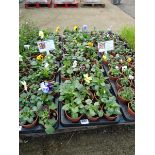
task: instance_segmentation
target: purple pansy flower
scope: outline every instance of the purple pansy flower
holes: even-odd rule
[[[41,88],[44,93],[50,93],[52,90],[52,84],[48,82],[42,82],[40,85]]]

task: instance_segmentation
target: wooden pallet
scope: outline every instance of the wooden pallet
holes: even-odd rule
[[[81,2],[81,6],[84,7],[100,7],[104,8],[105,6],[105,4],[103,3],[89,3]]]
[[[46,7],[51,8],[52,4],[52,0],[48,0],[48,2],[46,3],[42,3],[38,2],[34,3],[31,3],[26,0],[25,4],[25,8],[28,9],[30,7],[37,7],[35,8]]]
[[[63,8],[78,8],[78,2],[76,0],[72,3],[60,3],[54,2],[54,8],[62,7]]]

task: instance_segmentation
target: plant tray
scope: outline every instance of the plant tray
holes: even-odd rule
[[[32,128],[27,129],[29,128],[24,128],[21,126],[19,126],[19,133],[22,134],[37,133],[45,133],[45,130],[43,126],[39,124],[39,125],[36,126]],[[56,124],[54,126],[55,129],[57,129],[59,125],[59,109],[58,98],[55,98],[54,102],[58,105],[58,108],[56,109],[58,116],[58,120]],[[60,76],[59,78],[60,74],[58,73],[55,79],[55,81],[59,82]]]
[[[128,109],[127,105],[124,104],[117,100],[117,101],[120,105],[123,112],[123,116],[124,115],[126,120],[129,121],[133,121],[131,122],[135,121],[135,117],[134,117],[128,113]],[[115,82],[114,82],[110,80],[109,80],[111,84],[112,88],[111,90],[112,90],[113,95],[115,95],[117,99],[117,91],[115,84]],[[103,65],[103,66],[105,70],[105,74],[107,74],[109,69],[108,68],[107,66]]]
[[[61,110],[60,109],[61,113],[61,117],[60,115],[61,122],[60,122],[62,126],[67,127],[74,127],[87,126],[100,125],[115,124],[119,123],[121,116],[120,114],[116,119],[116,120],[113,121],[109,121],[105,118],[104,117],[99,119],[98,121],[94,122],[89,121],[88,119],[84,117],[77,123],[73,123],[67,119],[64,113],[64,110],[62,110],[62,104],[60,101],[59,104],[61,106],[59,106]]]

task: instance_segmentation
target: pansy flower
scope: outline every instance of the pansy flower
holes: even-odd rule
[[[116,58],[119,58],[119,54],[116,54]]]
[[[115,69],[119,70],[119,67],[117,66],[115,66]]]
[[[130,75],[129,74],[129,79],[132,80],[134,79],[134,76]]]
[[[127,66],[122,66],[122,71],[125,71],[127,68]]]
[[[88,42],[87,44],[89,47],[93,47],[93,43],[92,42]]]
[[[42,61],[43,60],[43,56],[41,54],[39,55],[38,55],[36,59],[39,61]]]
[[[59,33],[60,31],[60,26],[57,26],[56,29],[56,33]]]
[[[24,48],[29,50],[30,45],[24,45]]]
[[[46,68],[48,68],[49,64],[46,62],[44,66]]]
[[[93,79],[87,75],[89,74],[84,74],[84,79],[87,83],[91,83],[89,82]]]
[[[107,57],[104,55],[103,54],[102,59],[105,61],[107,61]]]
[[[127,61],[129,64],[132,60],[132,58],[130,57],[128,57]]]
[[[43,82],[40,84],[41,90],[45,93],[50,93],[52,90],[52,84],[48,82]]]
[[[78,26],[74,26],[73,30],[74,28],[74,31],[78,31]]]
[[[39,36],[42,40],[44,37],[44,35],[43,31],[39,31]]]
[[[77,65],[77,61],[75,60],[74,59],[73,66],[71,67],[75,68]]]

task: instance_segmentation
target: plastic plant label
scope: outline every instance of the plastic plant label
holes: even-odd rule
[[[107,41],[98,43],[98,51],[102,53],[103,52],[107,53],[107,51],[115,50],[114,49],[114,41],[112,40]]]
[[[50,50],[51,51],[55,49],[54,41],[52,40],[48,40],[46,41],[41,41],[37,42],[38,46],[38,48],[41,53],[46,51],[48,55]]]
[[[98,51],[101,53],[105,51],[105,42],[102,42],[98,43]]]
[[[84,125],[87,124],[89,124],[89,120],[87,119],[84,119],[80,120],[80,123]]]
[[[108,40],[110,41],[106,41],[105,44],[105,50],[108,51],[114,50],[114,41],[112,40]]]
[[[23,126],[19,126],[19,131],[21,131],[22,127]]]
[[[52,50],[56,50],[55,49],[54,41],[52,40],[47,40],[49,41],[45,41],[46,49],[50,51]]]
[[[38,43],[37,41],[38,47],[38,48],[41,53],[46,51],[46,49],[45,42],[43,41],[39,41]]]

